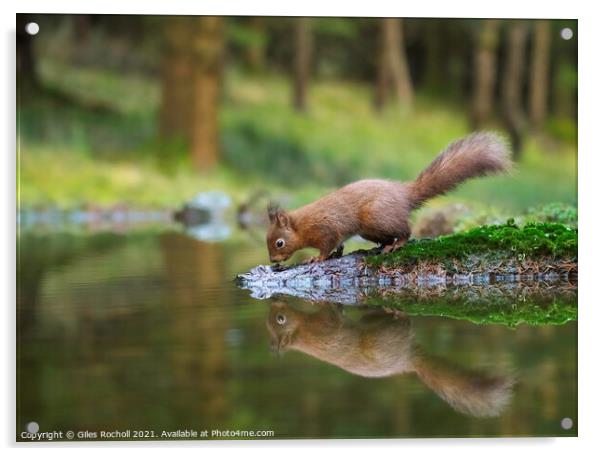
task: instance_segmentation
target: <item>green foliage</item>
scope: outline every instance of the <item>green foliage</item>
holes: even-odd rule
[[[485,225],[500,225],[512,217],[518,226],[522,226],[528,223],[547,222],[559,223],[573,227],[577,227],[578,217],[578,211],[576,206],[572,204],[554,202],[547,204],[531,207],[521,213],[505,210],[495,206],[473,203],[466,205],[447,205],[442,207],[428,208],[418,213],[416,217],[417,222],[413,225],[418,228],[422,224],[432,225],[434,222],[438,226],[449,226],[455,234]]]
[[[506,225],[496,225],[479,227],[463,233],[454,234],[433,239],[427,239],[411,242],[396,252],[367,258],[368,262],[374,265],[395,266],[406,266],[413,265],[421,261],[442,261],[448,259],[462,259],[472,254],[491,253],[495,252],[507,257],[515,257],[536,258],[543,257],[566,258],[572,259],[577,257],[577,229],[555,223],[538,223],[528,224],[522,228],[518,227],[511,218]]]
[[[568,118],[556,117],[551,117],[546,122],[545,128],[547,133],[555,139],[571,143],[577,143],[577,133],[578,135],[577,125],[574,121]]]
[[[223,139],[224,158],[228,166],[266,176],[279,183],[298,187],[304,185],[310,180],[319,185],[341,185],[353,179],[358,173],[349,166],[343,163],[336,163],[333,158],[326,155],[322,161],[312,160],[303,145],[293,139],[286,136],[278,137],[265,132],[259,124],[241,124],[236,131],[225,131]]]
[[[179,205],[199,192],[218,189],[226,191],[236,199],[241,200],[248,197],[249,189],[261,187],[261,182],[251,176],[243,176],[229,169],[220,166],[210,174],[200,175],[187,167],[172,165],[168,168],[159,167],[156,160],[151,157],[136,161],[131,159],[111,160],[83,156],[75,150],[24,144],[21,148],[18,193],[19,208],[49,205],[65,208],[77,207],[89,203],[107,206],[118,203],[125,203],[141,207],[173,207]]]
[[[347,39],[354,39],[358,32],[360,23],[357,20],[353,21],[343,18],[337,18],[329,17],[327,18],[315,18],[312,22],[312,30],[321,37],[329,35],[335,37]]]
[[[304,204],[332,189],[356,179],[378,177],[399,180],[413,179],[451,140],[468,133],[460,108],[418,95],[414,112],[410,115],[391,107],[380,115],[374,113],[369,86],[346,82],[316,82],[311,85],[308,113],[300,114],[291,110],[289,80],[273,76],[251,77],[229,72],[226,78],[224,106],[221,112],[222,165],[201,177],[192,167],[185,143],[160,140],[156,137],[159,85],[156,79],[61,65],[55,62],[40,65],[44,83],[58,90],[56,97],[40,97],[19,107],[20,180],[20,202],[25,205],[52,204],[71,206],[87,202],[109,204],[125,201],[135,204],[169,206],[177,205],[198,191],[217,189],[242,197],[260,188],[276,195],[285,194],[292,205]],[[514,176],[485,178],[469,182],[450,195],[437,199],[431,205],[459,201],[498,207],[511,214],[550,201],[571,202],[575,200],[575,161],[572,146],[559,150],[551,160],[536,142],[530,141]]]
[[[244,49],[254,47],[265,47],[266,45],[267,36],[259,31],[250,27],[248,23],[232,20],[229,23],[227,29],[227,34],[228,42],[237,47],[240,47]]]
[[[562,203],[555,202],[536,208],[532,208],[527,211],[527,219],[531,221],[554,222],[572,226],[576,226],[578,219],[578,211],[576,206]]]
[[[370,298],[370,304],[398,309],[411,316],[443,316],[450,318],[469,321],[478,324],[498,324],[515,327],[520,324],[535,325],[561,325],[571,321],[576,321],[578,312],[576,293],[557,294],[552,298],[541,298],[527,295],[521,300],[500,296],[490,293],[485,293],[476,299],[466,299],[465,295],[451,297],[447,295],[426,298],[417,297],[411,293],[406,295],[398,294],[391,296]]]
[[[156,169],[169,176],[175,176],[180,170],[187,169],[191,169],[193,166],[189,152],[189,145],[185,139],[177,137],[170,138],[160,138],[154,141],[148,142],[137,148],[131,151],[131,158],[141,161],[147,160],[153,164]]]
[[[31,94],[18,104],[18,136],[22,145],[41,145],[43,149],[64,149],[78,156],[85,155],[95,159],[108,159],[139,158],[136,153],[141,147],[155,137],[157,125],[155,118],[160,88],[142,77],[88,68],[75,69],[42,60],[39,67],[40,75],[44,82],[44,88]]]
[[[558,70],[558,80],[557,84],[562,87],[570,89],[576,89],[578,82],[578,73],[576,67],[566,62],[562,62]]]

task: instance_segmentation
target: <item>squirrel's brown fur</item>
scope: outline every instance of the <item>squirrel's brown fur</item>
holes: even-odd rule
[[[298,250],[312,246],[320,251],[319,260],[324,260],[336,249],[340,254],[343,241],[357,234],[365,239],[383,245],[386,251],[394,250],[402,246],[410,236],[409,214],[429,199],[449,191],[466,179],[508,171],[511,166],[510,153],[504,142],[496,134],[485,132],[472,134],[451,144],[412,182],[403,183],[384,180],[362,180],[352,183],[309,204],[293,211],[287,212],[275,206],[269,206],[268,213],[270,224],[267,236],[267,245],[271,261],[284,261]]]
[[[289,349],[297,350],[359,376],[368,377],[386,377],[399,374],[414,373],[428,387],[457,411],[475,416],[495,416],[501,413],[510,400],[515,379],[513,375],[475,371],[463,368],[437,357],[424,353],[415,343],[409,318],[388,313],[381,309],[373,310],[357,320],[344,316],[339,308],[329,303],[314,304],[309,312],[280,301],[273,301],[267,321],[274,349],[281,353]]]

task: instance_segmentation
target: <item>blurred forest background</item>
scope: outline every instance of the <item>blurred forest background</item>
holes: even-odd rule
[[[449,142],[477,129],[494,129],[508,136],[518,164],[515,176],[490,178],[465,185],[442,202],[463,201],[518,210],[552,201],[576,204],[577,120],[577,20],[532,20],[226,17],[74,15],[17,15],[19,198],[21,208],[127,204],[139,207],[176,207],[199,191],[222,190],[241,202],[259,190],[288,195],[290,205],[303,204],[338,186],[359,178],[412,179]],[[33,21],[40,25],[39,34],[29,36],[24,25]]]

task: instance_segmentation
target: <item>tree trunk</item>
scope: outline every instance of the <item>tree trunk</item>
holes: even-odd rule
[[[425,69],[424,84],[430,89],[438,92],[442,90],[443,81],[442,77],[443,73],[442,69],[444,58],[442,51],[442,42],[445,36],[441,32],[440,19],[429,19],[425,24],[424,36],[425,46]]]
[[[534,131],[540,131],[547,115],[550,59],[550,22],[546,20],[540,20],[535,22],[534,37],[531,60],[530,98],[529,111],[531,124]]]
[[[251,17],[249,20],[249,24],[254,36],[253,40],[249,45],[246,51],[246,60],[249,66],[252,71],[259,72],[263,70],[265,66],[265,51],[266,45],[265,40],[266,34],[264,17]]]
[[[387,57],[388,53],[386,47],[386,38],[384,20],[380,20],[380,34],[377,65],[377,73],[375,81],[375,107],[378,112],[382,112],[389,98],[390,91],[388,74]]]
[[[87,14],[78,14],[73,16],[74,26],[74,32],[75,38],[79,44],[83,42],[87,42],[89,39],[92,26],[92,19],[91,15]]]
[[[221,82],[221,69],[224,49],[223,30],[223,17],[199,17],[194,19],[195,23],[195,34],[193,40],[194,61],[193,66],[194,70],[193,83],[194,98],[193,103],[192,152],[195,165],[199,171],[208,170],[215,165],[219,156],[218,113],[219,97]]]
[[[378,72],[376,88],[376,107],[378,111],[384,107],[391,94],[404,106],[411,108],[413,101],[413,90],[403,43],[403,24],[401,19],[397,18],[386,18],[381,20],[381,47],[379,55]]]
[[[301,111],[305,111],[307,107],[307,89],[310,72],[312,48],[311,21],[310,18],[297,18],[295,21],[295,45],[294,78],[293,105],[296,110]]]
[[[524,79],[524,71],[525,53],[527,34],[527,24],[523,21],[515,21],[510,26],[507,37],[507,45],[506,60],[502,90],[502,107],[505,125],[510,135],[515,158],[519,157],[521,152],[525,125],[525,119],[522,107],[522,99],[521,95]]]
[[[164,32],[164,50],[162,59],[162,100],[160,116],[160,130],[162,135],[166,137],[179,137],[190,141],[192,130],[192,120],[193,110],[192,99],[193,73],[192,26],[190,17],[167,17]]]
[[[476,130],[482,127],[490,118],[493,110],[494,96],[497,68],[497,55],[499,24],[499,20],[484,20],[478,33],[474,58],[474,87],[471,118],[472,127]]]
[[[401,19],[386,19],[387,22],[391,22],[387,29],[391,46],[389,49],[390,54],[389,58],[393,81],[396,94],[399,101],[409,107],[413,105],[413,90],[405,50],[403,35],[403,23]]]

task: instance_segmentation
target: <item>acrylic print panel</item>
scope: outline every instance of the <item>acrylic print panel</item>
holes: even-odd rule
[[[522,20],[139,16],[18,14],[17,19],[18,160],[17,441],[197,440],[230,439],[577,436],[577,219],[576,166],[577,22],[572,20]]]

